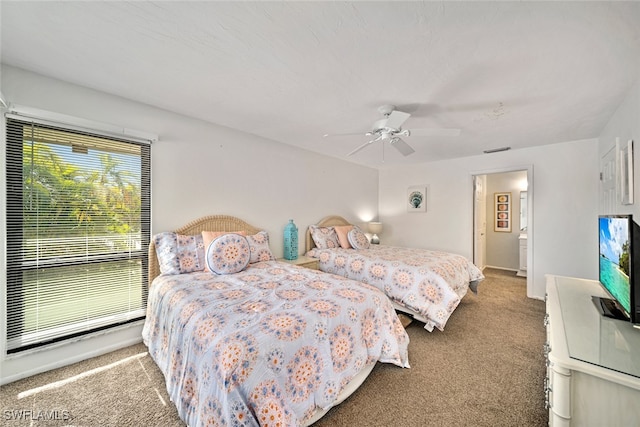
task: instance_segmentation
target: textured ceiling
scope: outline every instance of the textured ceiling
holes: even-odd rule
[[[438,160],[479,154],[486,150],[510,145],[512,149],[597,137],[640,74],[640,2],[125,2],[1,2],[1,62],[21,68],[328,155],[374,167]],[[350,157],[346,154],[372,138],[364,135],[381,116],[376,109],[386,103],[412,114],[403,128],[459,128],[461,136],[412,136],[404,138],[416,151],[405,158],[388,144],[377,142]],[[351,136],[323,138],[325,133],[359,133]]]

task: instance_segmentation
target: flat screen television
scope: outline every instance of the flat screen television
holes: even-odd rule
[[[599,220],[599,282],[608,294],[609,298],[594,297],[594,302],[596,306],[604,316],[629,321],[635,324],[640,323],[640,229],[633,220],[632,215],[600,215]]]

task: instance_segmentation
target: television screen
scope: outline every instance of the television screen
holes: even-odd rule
[[[599,216],[599,281],[616,303],[617,307],[622,310],[628,321],[631,311],[631,279],[633,272],[632,243],[632,228],[633,222],[630,215]]]

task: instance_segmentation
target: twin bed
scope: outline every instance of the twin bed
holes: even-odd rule
[[[149,296],[143,338],[151,356],[164,374],[168,393],[184,422],[190,426],[213,425],[287,425],[310,425],[357,389],[378,361],[408,368],[408,337],[389,299],[375,287],[353,280],[276,261],[270,251],[266,233],[237,218],[226,216],[209,216],[193,222],[175,231],[154,237],[149,249]],[[202,236],[204,232],[219,232],[207,250]],[[237,260],[246,257],[249,263],[239,268]]]
[[[485,278],[480,269],[463,256],[446,252],[415,248],[408,248],[369,244],[366,240],[358,237],[359,233],[352,235],[354,226],[341,216],[328,216],[307,230],[305,251],[307,256],[318,258],[320,270],[342,276],[375,286],[381,290],[390,298],[396,309],[424,323],[424,328],[431,332],[435,326],[438,330],[443,330],[449,318],[469,289],[476,294],[478,283]],[[348,232],[348,239],[344,238],[344,232]]]

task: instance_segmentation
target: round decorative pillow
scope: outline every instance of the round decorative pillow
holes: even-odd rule
[[[237,273],[243,270],[249,263],[251,254],[249,243],[245,237],[234,233],[228,233],[214,239],[207,248],[206,255],[206,261],[207,269],[212,272],[220,275]]]
[[[348,232],[347,236],[349,242],[353,248],[358,249],[366,249],[370,248],[370,242],[366,236],[358,227],[354,227],[353,229]]]

